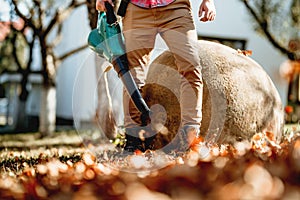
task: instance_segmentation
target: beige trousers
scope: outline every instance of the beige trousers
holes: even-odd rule
[[[163,38],[171,52],[174,54],[177,67],[181,77],[180,97],[181,115],[181,126],[190,125],[200,127],[202,116],[202,100],[203,86],[200,62],[198,53],[197,42],[197,35],[191,12],[191,6],[189,0],[177,0],[167,6],[163,7],[147,9],[136,6],[132,4],[128,5],[126,15],[123,19],[123,30],[125,41],[126,51],[128,58],[130,70],[137,84],[140,89],[144,86],[146,77],[145,72],[147,65],[149,64],[150,54],[154,47],[156,35],[159,34]],[[125,127],[132,127],[140,124],[140,115],[138,111],[130,100],[128,93],[124,90],[123,98],[125,119],[124,120]]]

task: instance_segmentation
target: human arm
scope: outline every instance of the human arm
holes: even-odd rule
[[[114,6],[112,0],[97,0],[96,3],[96,9],[99,11],[106,11],[105,4],[105,2],[109,2],[112,6]]]
[[[199,14],[198,12],[200,19],[200,21],[205,22],[209,21],[213,21],[215,19],[216,15],[216,11],[214,3],[214,0],[203,0],[201,4],[200,5],[199,10]]]

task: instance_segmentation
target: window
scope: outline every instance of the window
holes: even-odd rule
[[[206,40],[210,41],[217,42],[230,47],[236,49],[244,50],[246,49],[246,45],[247,41],[246,39],[233,38],[229,38],[217,37],[203,36],[199,35],[198,38],[199,39]]]

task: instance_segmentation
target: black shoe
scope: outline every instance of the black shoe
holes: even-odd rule
[[[125,139],[126,139],[126,143],[124,149],[126,151],[130,152],[134,152],[137,150],[144,152],[149,149],[149,150],[153,150],[154,148],[154,140],[157,134],[147,127],[136,127],[134,128],[126,128]]]
[[[125,141],[124,151],[131,152],[135,152],[136,150],[143,151],[144,151],[144,147],[143,142],[139,137],[139,129],[137,128],[127,128],[126,131],[125,135],[126,143]]]
[[[145,151],[146,150],[154,150],[154,145],[155,147],[154,142],[154,140],[156,136],[156,135],[148,137],[147,137],[144,142]]]

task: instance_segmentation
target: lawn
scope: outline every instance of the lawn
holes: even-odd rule
[[[144,153],[138,152],[134,155],[120,155],[112,143],[101,141],[88,144],[74,131],[64,131],[55,133],[52,137],[41,138],[39,133],[30,133],[14,135],[10,134],[0,136],[0,177],[0,199],[134,199],[189,199],[283,199],[300,199],[300,137],[297,126],[291,125],[286,127],[284,138],[280,144],[276,144],[270,133],[258,133],[248,142],[240,142],[233,145],[212,145],[209,157],[201,158],[201,151],[196,147],[184,154],[165,154],[159,151],[148,151]]]

